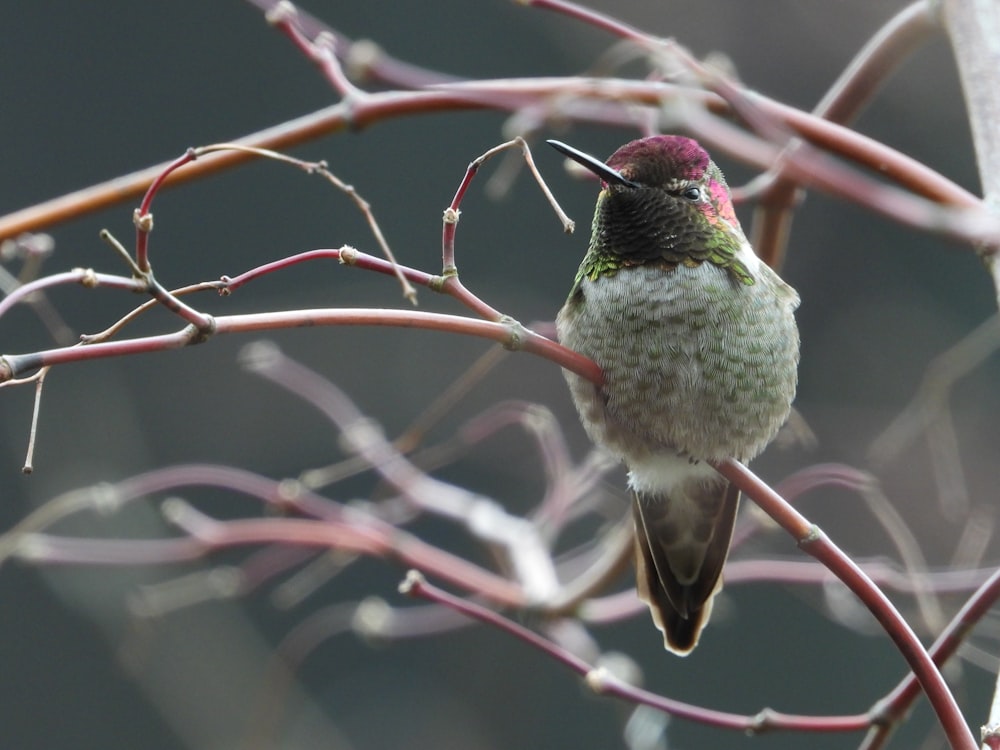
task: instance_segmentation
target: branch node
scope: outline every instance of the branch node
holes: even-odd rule
[[[133,211],[133,223],[137,230],[140,232],[148,234],[153,230],[153,214],[149,212],[143,213],[138,208]]]
[[[821,529],[816,524],[811,524],[808,528],[808,532],[798,540],[798,544],[801,548],[815,543],[821,541],[824,535]]]
[[[357,263],[359,256],[359,251],[355,248],[348,245],[343,245],[339,251],[339,261],[341,265],[353,266]]]
[[[103,482],[91,488],[93,489],[88,493],[93,510],[100,515],[109,516],[117,512],[123,506],[123,501],[114,484]]]
[[[443,216],[443,222],[446,224],[453,225],[458,223],[460,217],[461,211],[449,205],[444,211]]]
[[[204,343],[214,335],[217,329],[217,324],[214,316],[206,314],[202,314],[203,322],[198,324],[192,323],[189,327],[193,330],[189,340],[192,345]]]
[[[981,743],[990,750],[996,750],[1000,749],[1000,723],[992,723],[981,726],[980,733]]]
[[[892,701],[882,698],[875,702],[868,711],[867,716],[870,723],[873,727],[880,727],[891,728],[895,722],[893,707]]]
[[[599,666],[588,671],[585,676],[585,683],[592,691],[598,694],[602,694],[607,691],[612,675],[610,671],[604,666]]]
[[[498,322],[508,327],[509,337],[503,341],[504,348],[510,351],[518,351],[522,349],[526,335],[526,331],[523,325],[515,319],[507,315],[503,315]]]
[[[771,728],[774,717],[774,712],[770,707],[765,707],[758,712],[752,719],[746,730],[747,736],[755,736],[764,732]]]
[[[85,268],[77,267],[72,270],[81,274],[79,282],[84,288],[96,288],[99,284],[97,274],[93,268]]]
[[[176,497],[164,499],[160,507],[161,513],[166,522],[178,526],[183,526],[191,507],[186,501]]]
[[[399,585],[398,589],[401,594],[412,596],[416,595],[424,586],[426,580],[422,573],[414,569],[410,569],[407,573],[405,578]]]

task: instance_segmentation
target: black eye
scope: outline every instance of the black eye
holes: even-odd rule
[[[681,194],[684,198],[693,202],[701,200],[702,196],[702,192],[701,188],[695,185],[685,187]]]

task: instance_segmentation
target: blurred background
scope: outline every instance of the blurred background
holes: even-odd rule
[[[289,610],[277,608],[266,589],[244,599],[180,607],[150,620],[129,614],[137,591],[242,558],[221,556],[204,565],[161,570],[0,567],[0,748],[245,748],[263,710],[278,711],[278,739],[256,737],[264,747],[393,748],[623,747],[628,705],[590,695],[575,677],[501,633],[480,629],[375,646],[346,633],[331,638],[306,659],[296,688],[272,706],[264,680],[270,652],[287,633],[320,607],[375,596],[406,606],[394,589],[404,570],[376,560],[359,564]],[[933,566],[951,565],[970,516],[981,519],[988,561],[998,557],[990,536],[996,484],[998,431],[995,357],[963,379],[950,402],[964,482],[940,489],[921,439],[878,468],[867,458],[873,443],[918,391],[929,364],[996,311],[990,280],[970,249],[894,226],[860,208],[810,193],[795,223],[784,277],[800,291],[803,351],[797,407],[819,441],[814,448],[773,448],[754,465],[772,483],[803,466],[836,460],[876,470],[884,492]],[[327,105],[336,98],[310,63],[243,1],[69,4],[40,0],[8,6],[0,55],[0,215],[181,154],[187,147],[229,140]],[[302,402],[238,367],[238,353],[251,339],[221,338],[186,351],[60,367],[47,379],[33,476],[21,475],[33,398],[32,387],[0,390],[0,528],[7,530],[39,504],[65,491],[176,463],[213,461],[282,479],[340,457],[333,430]],[[627,652],[643,669],[647,687],[684,700],[748,714],[767,706],[790,712],[862,712],[905,674],[902,659],[862,614],[854,631],[836,624],[814,589],[731,585],[697,652],[685,661],[666,655],[646,615],[592,632],[604,648]],[[230,275],[295,252],[347,244],[378,253],[365,222],[348,200],[315,179],[275,163],[257,163],[160,195],[151,247],[157,276],[168,287]],[[707,0],[697,4],[620,0],[593,3],[654,34],[675,38],[699,56],[724,51],[747,86],[809,110],[868,38],[905,3],[900,0]],[[588,69],[612,41],[582,24],[499,0],[370,0],[362,4],[316,0],[302,7],[352,38],[370,38],[402,60],[466,77],[572,75]],[[293,154],[321,160],[369,201],[401,263],[439,272],[441,218],[470,160],[506,138],[504,113],[476,112],[413,117],[319,140]],[[568,178],[557,155],[536,148],[535,159],[580,230],[565,237],[533,182],[523,173],[500,201],[484,194],[487,166],[465,200],[457,256],[464,283],[493,305],[525,323],[554,319],[585,248],[596,186]],[[423,332],[310,328],[271,334],[282,349],[333,380],[393,436],[412,422],[434,396],[489,347],[481,341]],[[947,42],[941,36],[907,62],[857,124],[859,128],[979,192],[963,104]],[[205,295],[196,303],[213,313],[342,306],[405,306],[394,280],[330,263],[313,263],[268,277],[225,299]],[[556,414],[578,459],[588,448],[556,367],[525,355],[510,356],[438,426],[437,440],[502,398],[543,403]],[[446,476],[523,513],[537,501],[543,483],[532,443],[513,429],[488,442]],[[856,494],[827,492],[806,497],[800,507],[853,555],[896,557],[895,547]],[[82,266],[124,275],[122,263],[96,236],[103,226],[132,244],[131,204],[51,229],[56,245],[47,272]],[[751,738],[676,721],[669,726],[670,747],[836,748],[854,746],[855,737],[774,734]],[[99,331],[137,304],[129,294],[71,288],[55,290],[49,298],[75,333]],[[159,523],[153,503],[110,518],[82,516],[56,530],[101,537],[145,533]],[[52,339],[33,313],[23,307],[0,319],[0,352],[47,349]],[[636,133],[582,126],[547,133],[603,157]],[[985,719],[992,683],[990,673],[966,666],[959,698],[973,726]],[[184,496],[212,515],[256,514],[252,501],[203,491]],[[922,702],[897,744],[938,735]],[[793,542],[777,533],[739,554],[797,555]],[[434,526],[431,540],[463,553],[471,548],[455,528]],[[371,477],[337,486],[331,495],[344,502],[371,490]],[[175,330],[174,319],[151,315],[134,333]],[[719,160],[733,186],[753,176],[739,163]],[[457,305],[422,292],[422,309],[458,312]],[[609,476],[608,492],[621,493],[621,476]],[[947,614],[962,600],[944,599]]]

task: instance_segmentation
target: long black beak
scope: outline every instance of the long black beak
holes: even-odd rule
[[[638,184],[626,178],[617,171],[601,161],[568,145],[557,140],[546,140],[548,144],[566,156],[580,164],[609,184],[614,184],[637,189]]]

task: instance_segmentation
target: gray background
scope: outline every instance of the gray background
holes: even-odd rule
[[[326,105],[335,98],[308,62],[243,2],[20,2],[6,9],[0,57],[0,209],[2,213],[181,154],[186,147],[234,138]],[[372,561],[337,579],[295,610],[278,613],[263,592],[234,605],[211,604],[138,625],[125,616],[124,601],[137,584],[192,571],[33,570],[19,564],[0,568],[0,748],[161,748],[238,746],[260,709],[259,659],[302,618],[322,605],[376,594],[395,602],[400,569]],[[863,466],[868,445],[913,394],[929,361],[993,312],[992,291],[980,265],[967,249],[902,229],[821,195],[811,195],[799,214],[784,275],[802,294],[803,357],[798,407],[820,439],[816,450],[773,451],[755,464],[772,481],[813,462],[844,461]],[[34,476],[20,475],[33,393],[30,388],[0,391],[0,526],[7,529],[37,504],[65,490],[179,462],[220,462],[283,478],[338,455],[329,426],[300,402],[239,369],[236,356],[248,339],[222,338],[192,350],[59,368],[48,379]],[[457,634],[372,649],[348,635],[332,639],[308,660],[301,674],[306,697],[290,698],[283,747],[619,747],[624,705],[587,695],[574,677],[498,632],[470,628]],[[594,632],[604,646],[627,650],[643,665],[648,688],[732,711],[858,712],[896,683],[904,666],[884,637],[849,633],[822,616],[816,592],[757,585],[730,588],[725,609],[694,656],[684,662],[663,654],[645,617]],[[235,273],[296,251],[350,244],[376,251],[364,223],[348,201],[316,181],[274,164],[255,164],[160,196],[151,248],[159,279],[170,286]],[[811,108],[865,39],[905,3],[813,0],[707,0],[701,3],[618,2],[617,15],[654,33],[675,37],[699,55],[724,49],[750,87],[801,107]],[[573,74],[587,67],[610,40],[577,23],[505,2],[315,2],[306,9],[350,36],[371,38],[402,59],[457,74],[482,77]],[[295,155],[323,160],[371,202],[401,262],[433,272],[440,267],[440,217],[470,160],[502,139],[503,113],[477,112],[414,117],[328,138],[296,150]],[[457,256],[465,282],[495,306],[525,322],[553,319],[585,246],[595,188],[565,178],[555,155],[538,150],[536,157],[581,232],[564,238],[533,184],[523,174],[504,201],[489,201],[477,180],[463,207]],[[394,435],[487,344],[438,334],[330,328],[277,332],[281,347],[334,380]],[[940,38],[910,61],[859,123],[859,128],[977,189],[961,97],[947,45]],[[403,305],[389,279],[321,262],[266,279],[227,299],[199,298],[209,312],[261,311],[294,307]],[[502,397],[546,403],[560,417],[577,457],[587,449],[556,368],[526,356],[509,359],[444,422],[437,437]],[[919,445],[881,473],[888,494],[937,564],[947,563],[962,525],[941,519],[925,455]],[[994,362],[965,381],[953,404],[972,497],[985,505],[995,493]],[[508,432],[448,475],[525,510],[540,490],[529,440]],[[54,228],[58,251],[48,271],[86,265],[120,274],[125,269],[96,236],[102,226],[131,243],[131,205]],[[829,492],[804,502],[805,511],[854,554],[891,554],[891,546],[857,497]],[[751,739],[679,722],[671,730],[676,747],[845,748],[854,737],[777,734]],[[66,288],[51,297],[77,331],[98,331],[136,303],[121,293]],[[0,350],[20,353],[49,345],[34,316],[20,309],[0,321]],[[584,127],[553,135],[604,156],[634,133]],[[60,530],[103,535],[146,527],[153,515],[135,509],[122,520],[84,520]],[[986,717],[990,677],[972,669],[961,700],[973,724]],[[202,492],[205,510],[220,515],[254,512],[247,502]],[[469,551],[450,527],[429,524],[430,538]],[[774,534],[758,552],[795,555],[793,543]],[[923,705],[905,733],[920,739],[933,722]],[[173,330],[174,320],[154,315],[135,332]],[[423,308],[455,312],[456,306],[423,292]],[[751,175],[740,165],[721,160],[733,185]],[[340,500],[370,490],[361,480],[337,489]]]

